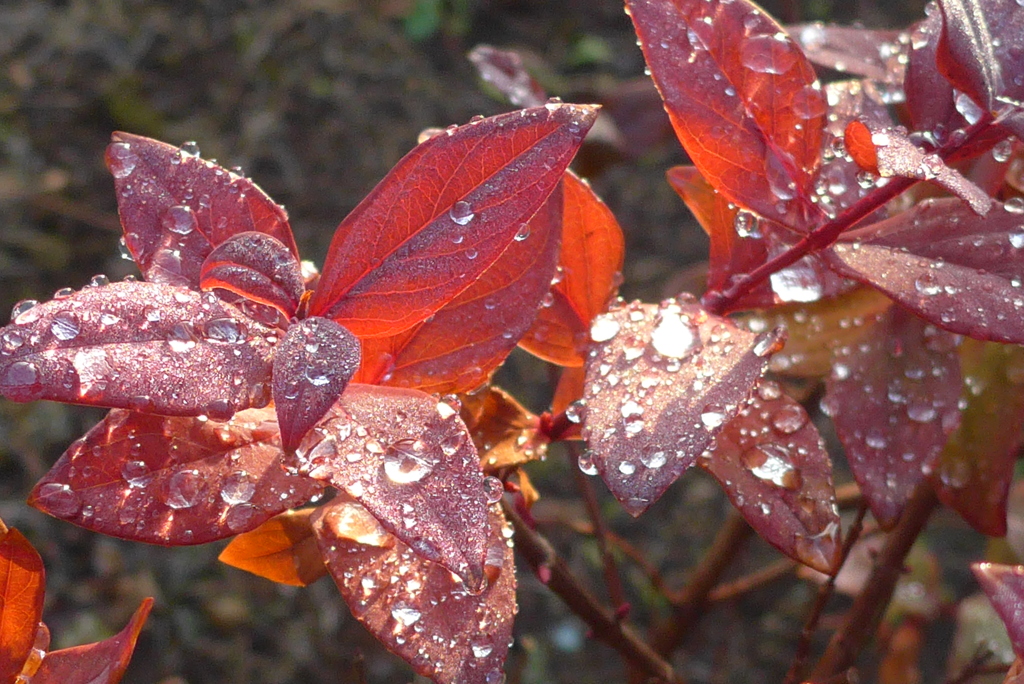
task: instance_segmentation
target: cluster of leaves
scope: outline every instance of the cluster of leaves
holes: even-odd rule
[[[883,528],[898,526],[913,492],[927,486],[985,535],[1006,534],[1006,501],[1024,421],[1024,216],[1023,151],[1012,136],[1024,133],[1024,8],[1012,0],[945,0],[906,33],[805,26],[783,28],[748,0],[626,0],[641,47],[676,134],[694,165],[670,169],[667,177],[711,237],[708,289],[700,301],[684,293],[654,305],[613,299],[622,262],[622,233],[605,205],[566,168],[596,116],[596,108],[549,101],[513,55],[483,48],[472,56],[486,79],[524,110],[429,133],[338,227],[321,274],[299,259],[285,213],[247,179],[199,158],[197,152],[118,132],[108,151],[128,253],[145,278],[60,292],[50,303],[21,303],[0,335],[0,392],[16,401],[45,399],[110,407],[109,416],[69,449],[29,496],[32,505],[84,528],[166,546],[234,538],[221,559],[280,582],[302,585],[330,573],[354,614],[391,650],[437,682],[499,683],[516,607],[511,532],[498,501],[516,473],[527,505],[528,482],[518,469],[555,440],[584,439],[579,467],[600,477],[629,513],[640,516],[693,464],[715,477],[745,519],[768,541],[804,565],[834,575],[844,559],[830,456],[807,410],[791,393],[792,379],[825,380],[822,409],[833,422],[864,501]],[[488,381],[515,345],[565,369],[549,417],[534,417]],[[1024,631],[1020,571],[980,566],[977,571],[1013,630]],[[815,65],[849,76],[822,86]]]

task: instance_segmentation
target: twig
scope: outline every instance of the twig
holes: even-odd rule
[[[862,494],[859,487],[856,482],[850,482],[837,486],[835,489],[837,507],[841,509],[846,509],[858,507],[863,499]]]
[[[515,530],[515,548],[536,572],[545,567],[543,574],[548,576],[547,586],[563,600],[569,608],[589,626],[594,637],[619,652],[630,664],[660,680],[677,684],[683,684],[683,678],[627,625],[617,620],[614,613],[601,605],[597,600],[578,580],[544,537],[526,525],[509,505],[503,501],[503,507]]]
[[[799,562],[786,558],[778,560],[764,568],[739,578],[730,582],[722,583],[714,587],[708,595],[707,600],[712,603],[734,599],[793,573],[799,566]]]
[[[838,672],[850,667],[876,630],[894,591],[897,582],[903,572],[906,555],[924,528],[931,514],[939,503],[929,480],[924,480],[916,488],[897,524],[888,537],[876,560],[876,565],[863,590],[845,616],[843,624],[833,636],[824,654],[810,677],[812,681],[821,682]]]

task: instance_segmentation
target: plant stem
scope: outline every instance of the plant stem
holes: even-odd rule
[[[594,637],[617,651],[633,666],[660,680],[677,684],[683,684],[683,678],[627,625],[621,623],[613,612],[601,605],[597,600],[579,581],[545,538],[526,524],[507,503],[503,503],[504,512],[515,528],[515,548],[536,572],[544,566],[551,575],[546,585],[563,600],[569,608],[589,626]]]
[[[786,558],[782,558],[759,570],[732,581],[716,585],[708,595],[708,600],[711,604],[734,599],[792,574],[800,565],[797,561]]]

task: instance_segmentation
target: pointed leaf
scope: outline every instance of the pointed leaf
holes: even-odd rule
[[[317,289],[310,302],[310,313],[335,319],[361,338],[396,334],[428,318],[475,282],[499,258],[553,190],[596,116],[595,107],[553,104],[484,119],[428,139],[410,152],[340,225],[332,241]]]
[[[216,247],[206,258],[201,267],[199,285],[204,290],[219,288],[241,296],[251,301],[275,307],[287,320],[294,316],[305,288],[299,262],[292,251],[282,242],[270,235],[256,232],[247,232],[232,236]]]
[[[144,282],[122,282],[80,290],[69,297],[40,304],[22,313],[0,332],[0,392],[13,401],[51,400],[116,408],[128,408],[167,415],[206,415],[222,419],[251,406],[263,406],[268,402],[273,337],[277,333],[256,322],[210,293],[203,294],[183,288]]]
[[[33,684],[117,684],[121,679],[131,659],[138,636],[153,606],[153,598],[145,598],[123,630],[116,635],[101,642],[53,651],[47,654],[32,679]]]
[[[265,233],[280,240],[294,255],[298,254],[285,211],[250,180],[228,171],[189,152],[145,137],[119,132],[114,134],[106,152],[106,162],[113,176],[126,243],[147,280],[198,288],[200,266],[212,249],[234,234],[250,231]]]
[[[456,407],[419,391],[351,384],[325,421],[308,434],[297,454],[300,471],[345,491],[365,507],[388,530],[424,558],[446,566],[474,587],[483,579],[487,530],[484,482],[477,452]]]
[[[515,51],[498,49],[492,46],[480,44],[474,47],[468,54],[468,58],[484,81],[492,86],[513,105],[517,107],[534,107],[543,105],[548,98],[543,88],[527,71],[519,54]]]
[[[830,265],[840,273],[877,288],[907,308],[944,329],[981,339],[1024,343],[1024,321],[1020,315],[1024,302],[1019,286],[1024,270],[1024,220],[1015,204],[1004,207],[994,206],[986,217],[978,217],[955,200],[928,200],[893,218],[865,229],[862,241],[836,244],[828,254]]]
[[[834,351],[834,364],[822,406],[833,419],[851,469],[874,515],[883,527],[894,525],[914,488],[934,466],[943,447],[959,424],[960,370],[955,336],[931,325],[898,307],[892,307],[872,330],[872,334],[858,344],[838,347]]]
[[[425,560],[392,537],[390,543],[373,540],[369,544],[353,541],[350,531],[360,518],[367,529],[375,520],[351,502],[323,506],[314,520],[314,528],[326,563],[340,591],[356,618],[391,651],[406,660],[418,673],[440,684],[492,684],[503,680],[502,668],[511,638],[516,585],[510,537],[511,531],[496,505],[489,509],[487,565],[490,582],[480,593],[471,592],[444,567]],[[376,536],[364,531],[359,538],[388,536],[379,527]]]
[[[12,683],[20,672],[33,647],[43,608],[45,573],[41,557],[28,540],[18,530],[1,528],[3,533],[0,537],[0,681]]]
[[[982,108],[988,110],[992,108],[995,96],[1002,90],[1002,77],[999,63],[996,59],[993,45],[995,41],[986,18],[983,3],[978,0],[942,0],[939,4],[943,18],[942,33],[938,44],[937,63],[940,70],[955,87],[967,94]]]
[[[603,311],[616,290],[624,260],[624,235],[613,214],[587,184],[572,173],[566,172],[563,184],[562,240],[557,281],[551,289],[552,300],[540,309],[532,327],[520,341],[520,346],[538,357],[560,365],[582,366],[589,343],[589,325],[594,316]]]
[[[311,515],[317,510],[309,508],[282,513],[268,520],[258,527],[234,537],[217,558],[221,562],[282,584],[297,586],[307,586],[326,574],[327,570],[321,557],[311,525]]]
[[[460,414],[471,434],[481,458],[481,466],[488,471],[520,465],[530,461],[545,458],[547,451],[547,442],[539,432],[540,422],[537,416],[528,411],[508,393],[496,386],[489,386],[479,392],[463,396]]]
[[[276,349],[273,371],[273,393],[283,448],[289,452],[294,451],[308,431],[322,418],[341,395],[360,363],[360,344],[358,339],[342,326],[329,319],[318,317],[310,317],[290,326]]]
[[[705,453],[698,463],[719,481],[734,504],[751,526],[767,541],[789,556],[819,571],[833,575],[838,569],[841,549],[840,522],[836,506],[830,459],[819,434],[802,406],[784,394],[777,383],[762,380],[753,396],[723,428],[709,453]]]
[[[856,28],[830,25],[816,22],[786,26],[786,31],[798,43],[809,60],[827,68],[899,87],[903,82],[907,55],[909,51],[909,40],[900,31]]]
[[[561,189],[556,189],[542,207],[520,231],[517,238],[480,278],[437,312],[427,321],[401,333],[388,337],[364,338],[363,343],[364,363],[356,381],[418,389],[435,393],[457,393],[475,390],[486,382],[529,328],[547,298],[557,263],[561,230]]]
[[[228,422],[166,417],[115,410],[68,450],[32,491],[28,503],[51,515],[92,530],[120,538],[170,546],[205,543],[253,529],[277,513],[303,503],[320,491],[321,485],[306,478],[287,474],[281,467],[282,450],[272,408],[239,412]]]
[[[708,448],[723,425],[738,412],[767,366],[768,355],[777,350],[778,338],[772,333],[760,336],[741,330],[724,318],[712,315],[690,300],[667,300],[659,306],[634,303],[616,308],[595,318],[590,333],[595,344],[587,364],[583,437],[592,453],[594,465],[614,495],[632,516],[641,514]]]
[[[585,367],[576,368],[569,367],[562,369],[551,405],[551,413],[556,414],[564,412],[573,404],[584,397],[585,381]]]
[[[972,563],[970,568],[1005,625],[1015,652],[1019,659],[1024,653],[1024,566],[1018,565],[1014,566],[991,563]]]
[[[959,430],[952,436],[942,453],[932,477],[941,501],[955,510],[971,525],[987,536],[1004,536],[1007,529],[1006,514],[1009,489],[1020,448],[1023,442],[1020,426],[1024,423],[1024,395],[1021,386],[1024,381],[1024,348],[965,339],[961,347],[961,360],[964,380],[962,399],[965,403]]]
[[[941,12],[933,12],[922,21],[911,27],[911,46],[904,83],[908,111],[914,130],[940,132],[940,143],[949,133],[965,126],[967,122],[958,109],[962,109],[974,118],[982,112],[966,95],[955,96],[954,89],[948,80],[940,71],[938,65],[938,54],[943,25]]]
[[[819,164],[826,103],[813,69],[793,40],[766,14],[751,2],[712,0],[629,0],[627,4],[647,62],[679,139],[701,174],[732,203],[795,227],[805,228],[822,216],[811,201],[812,178]]]

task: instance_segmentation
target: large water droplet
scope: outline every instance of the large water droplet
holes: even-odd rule
[[[230,474],[225,480],[220,491],[220,496],[223,501],[230,505],[236,505],[249,502],[252,498],[256,491],[255,484],[246,471],[239,471]]]
[[[592,451],[588,449],[581,452],[578,458],[578,467],[585,475],[593,476],[598,474],[598,470],[594,459],[594,455]]]
[[[800,406],[794,404],[790,404],[782,407],[773,414],[771,418],[772,427],[779,433],[785,435],[789,435],[795,433],[808,423],[808,417],[806,413]]]
[[[594,318],[590,330],[591,339],[595,342],[605,342],[614,338],[619,332],[621,328],[618,322],[610,315],[603,314]]]
[[[120,142],[116,142],[111,144],[108,148],[106,156],[108,166],[113,176],[118,179],[122,179],[130,175],[135,169],[139,162],[139,158],[130,148],[128,143]]]
[[[183,509],[193,507],[200,498],[202,481],[197,471],[186,470],[175,473],[168,478],[165,502],[168,506],[174,509]]]
[[[740,49],[740,58],[743,65],[753,71],[775,75],[784,74],[797,63],[797,54],[785,34],[780,32],[772,35],[753,36],[742,42]]]
[[[628,476],[634,474],[636,470],[636,465],[629,461],[621,461],[618,466],[618,469],[621,474]]]
[[[121,475],[131,488],[140,488],[146,486],[152,481],[153,475],[144,461],[138,460],[130,460],[123,463],[121,470]]]
[[[667,456],[665,451],[656,446],[647,445],[641,450],[640,459],[641,463],[646,467],[652,469],[657,469],[663,466],[667,461]]]
[[[471,222],[475,216],[471,206],[467,201],[457,201],[451,208],[449,212],[450,217],[457,225],[464,226]]]
[[[9,389],[27,389],[39,386],[39,372],[38,368],[34,363],[25,361],[17,361],[9,366],[4,373],[2,382],[3,386]]]
[[[212,319],[206,322],[203,327],[204,337],[210,341],[223,343],[236,344],[244,342],[246,338],[246,330],[240,323],[231,318],[224,317]]]
[[[161,217],[161,225],[169,232],[179,235],[187,235],[193,232],[197,227],[197,220],[193,211],[190,207],[183,205],[174,205],[167,209]]]
[[[485,497],[488,504],[492,504],[501,500],[504,491],[504,487],[500,479],[492,476],[484,477],[484,487]]]
[[[767,443],[758,445],[744,452],[741,457],[744,466],[756,477],[783,488],[793,490],[799,488],[802,483],[802,479],[789,460],[790,456],[788,450],[779,445]]]
[[[688,356],[701,346],[701,341],[696,327],[681,317],[679,306],[671,305],[660,310],[658,314],[658,320],[651,334],[651,343],[654,349],[663,356],[670,358],[679,359]]]
[[[942,287],[937,283],[935,275],[929,272],[925,272],[916,279],[914,284],[917,291],[924,296],[932,296],[942,292]]]
[[[421,618],[421,612],[404,602],[399,601],[394,604],[391,610],[392,617],[400,624],[407,627],[416,623]]]
[[[420,440],[404,439],[393,443],[385,450],[383,466],[386,476],[392,481],[399,484],[406,484],[420,481],[433,471],[434,464],[427,454],[424,443]]]
[[[77,493],[73,491],[69,485],[54,482],[43,484],[37,491],[36,497],[41,507],[48,512],[60,518],[66,518],[76,515],[82,507],[82,502]]]
[[[39,313],[35,310],[34,315],[29,313],[40,303],[36,300],[26,299],[18,302],[12,308],[10,320],[14,323],[21,325],[33,322],[39,318]]]
[[[475,658],[482,658],[488,656],[493,651],[493,647],[491,644],[484,642],[475,642],[471,644],[471,649]]]
[[[723,407],[713,404],[709,404],[704,407],[700,417],[702,425],[708,430],[712,430],[718,428],[726,421],[727,415]]]

